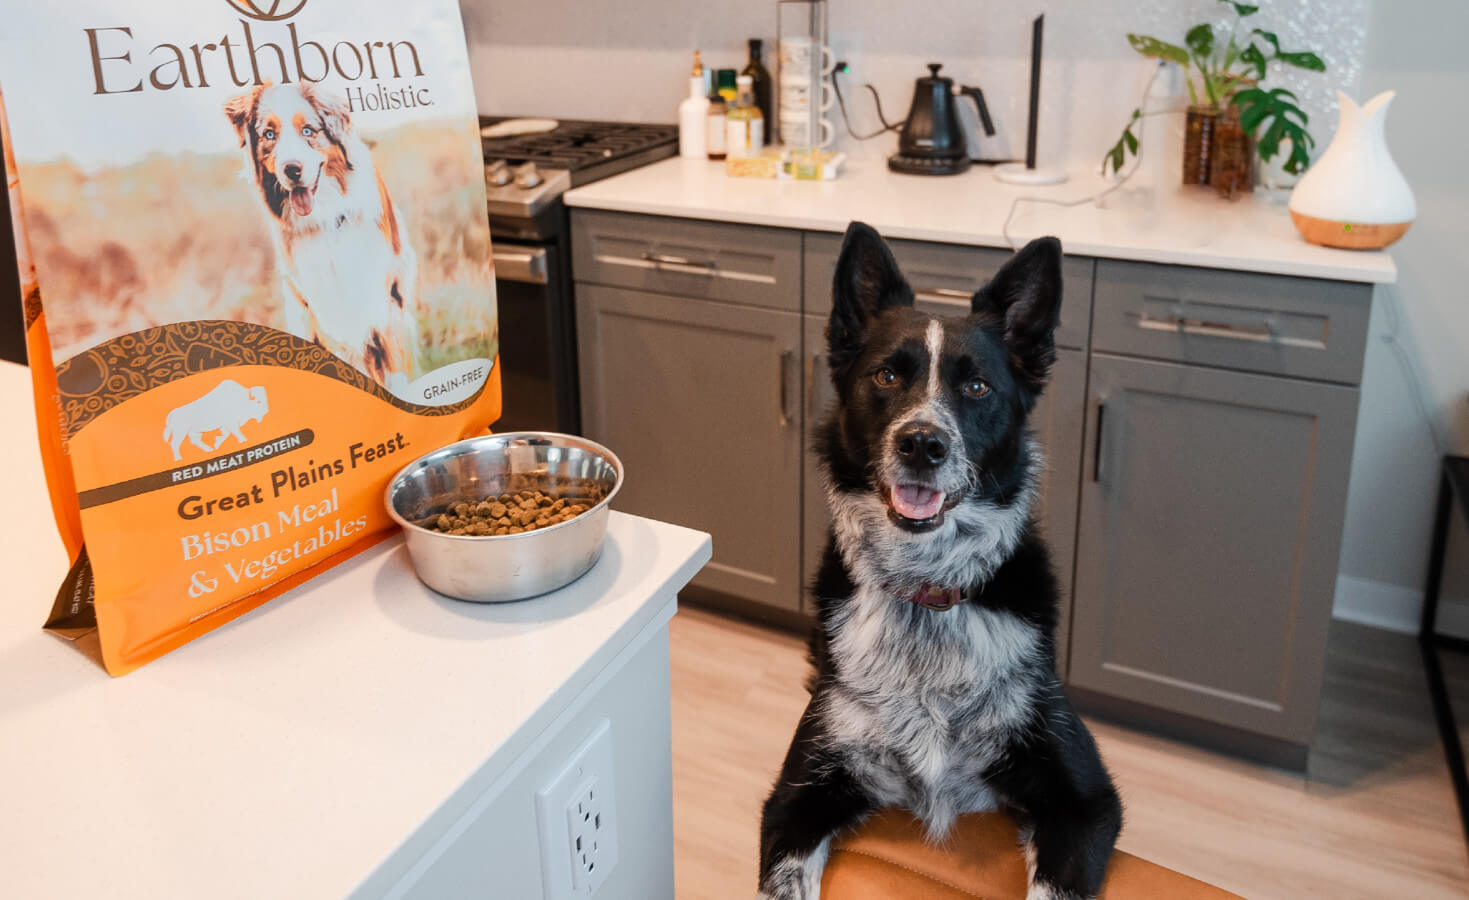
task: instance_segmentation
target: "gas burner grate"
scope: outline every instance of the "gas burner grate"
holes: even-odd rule
[[[670,125],[631,123],[612,123],[562,120],[556,129],[541,133],[482,140],[485,161],[504,160],[513,166],[533,161],[537,166],[569,169],[574,184],[585,183],[659,159],[674,155],[677,151],[677,127]],[[504,119],[481,117],[481,126],[497,123]]]

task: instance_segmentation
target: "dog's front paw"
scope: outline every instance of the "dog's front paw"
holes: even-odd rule
[[[1096,900],[1094,895],[1085,895],[1042,881],[1031,881],[1025,900]]]
[[[819,900],[821,881],[827,855],[825,841],[818,851],[808,856],[787,856],[777,861],[761,879],[757,900]]]

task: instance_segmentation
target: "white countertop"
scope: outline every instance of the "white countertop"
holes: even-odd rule
[[[323,897],[347,895],[431,816],[458,815],[620,651],[673,615],[676,591],[710,558],[710,538],[703,533],[613,512],[603,558],[586,576],[561,591],[517,604],[475,605],[442,598],[417,582],[398,536],[127,676],[116,680],[64,641],[40,630],[68,563],[52,523],[33,430],[28,371],[0,362],[0,413],[18,427],[0,449],[8,493],[0,546],[6,589],[0,615],[0,891],[10,897]]]
[[[1053,187],[1017,187],[996,182],[987,166],[976,166],[963,175],[943,177],[901,175],[888,171],[883,158],[853,158],[839,178],[829,182],[799,182],[727,177],[721,163],[670,159],[574,189],[563,196],[569,206],[842,233],[853,219],[865,221],[886,236],[991,247],[1007,247],[1001,228],[1015,197],[1030,196],[1069,200],[1086,197],[1106,187],[1099,177],[1083,175]],[[1292,225],[1283,195],[1259,191],[1228,202],[1207,189],[1171,185],[1155,192],[1129,184],[1105,199],[1103,209],[1092,203],[1069,208],[1022,202],[1011,223],[1009,233],[1017,244],[1044,233],[1057,235],[1069,254],[1375,283],[1395,282],[1397,271],[1389,253],[1339,250],[1306,244]]]

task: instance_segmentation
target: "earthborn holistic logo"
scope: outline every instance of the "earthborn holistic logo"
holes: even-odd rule
[[[131,26],[85,28],[93,76],[93,94],[104,95],[217,87],[231,84],[240,88],[271,83],[315,83],[329,79],[360,83],[343,88],[351,112],[389,110],[430,106],[434,103],[430,90],[410,81],[426,74],[416,45],[408,39],[340,40],[329,44],[302,35],[295,22],[287,21],[306,8],[308,0],[222,0],[240,18],[223,35],[191,40],[155,40],[157,36],[136,34]]]

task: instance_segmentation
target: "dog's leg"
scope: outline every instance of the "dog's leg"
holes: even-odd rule
[[[874,803],[839,762],[826,754],[817,741],[819,728],[814,713],[820,694],[815,695],[808,706],[797,729],[778,780],[762,810],[759,900],[818,900],[822,874],[833,835],[859,822],[874,808]]]
[[[1122,821],[1122,805],[1090,734],[1059,691],[1046,705],[1044,732],[1011,748],[1010,756],[1018,761],[990,779],[1016,808],[1023,823],[1021,838],[1029,872],[1028,900],[1091,900],[1098,895]]]

